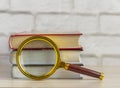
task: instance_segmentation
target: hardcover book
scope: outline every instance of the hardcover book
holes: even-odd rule
[[[80,43],[79,44],[79,39],[82,34],[14,34],[10,36],[9,41],[9,45],[11,49],[17,49],[20,44],[26,39],[32,36],[45,36],[51,39],[55,42],[59,49],[60,48],[62,49],[67,48],[65,49],[69,48],[70,50],[70,48],[72,49],[77,48],[81,48],[82,51],[82,47]],[[40,43],[40,45],[38,41],[37,41],[33,43],[28,44],[30,45],[24,48],[28,49],[33,48],[34,49],[35,48],[36,49],[44,47],[44,43]]]
[[[57,79],[55,78],[60,79],[64,79],[62,78],[67,79],[69,79],[67,78],[72,79],[82,79],[82,78],[81,74],[76,73],[74,72],[68,71],[62,68],[58,68],[60,69],[56,70],[56,72],[52,75],[49,77],[52,78]],[[27,68],[28,71],[29,69],[29,72],[35,74],[39,74],[37,73],[41,74],[46,72],[46,70],[49,70],[52,66],[53,65],[46,66],[48,65],[44,66],[46,65],[42,66],[36,66],[38,67],[34,66],[29,66],[25,67]],[[19,70],[17,66],[12,66],[11,72],[13,72],[11,74],[12,78],[26,79],[28,78],[22,74]]]
[[[40,50],[23,50],[22,53],[24,54],[21,54],[21,58],[24,59],[24,64],[32,64],[30,65],[35,64],[54,64],[55,61],[52,61],[55,59],[51,59],[55,57],[52,55],[51,56],[52,50],[47,50],[43,52]],[[60,56],[62,61],[69,63],[81,63],[82,62],[80,56],[80,54],[81,50],[60,50]],[[10,57],[10,61],[12,64],[16,64],[16,52],[18,51],[15,50],[13,51],[11,51]]]

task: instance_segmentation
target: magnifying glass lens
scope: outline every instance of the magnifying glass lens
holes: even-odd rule
[[[21,52],[20,59],[21,57],[20,62],[25,72],[32,75],[37,76],[42,76],[46,75],[53,69],[56,62],[56,53],[53,47],[54,46],[52,46],[47,42],[43,40],[33,40],[35,41],[31,41],[25,45]]]

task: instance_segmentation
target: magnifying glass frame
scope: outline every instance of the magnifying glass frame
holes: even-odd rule
[[[42,36],[33,36],[29,38],[22,42],[18,48],[16,55],[16,62],[19,69],[23,74],[29,78],[37,80],[39,80],[47,78],[53,74],[61,64],[60,65],[61,62],[59,50],[56,44],[50,39],[46,37]],[[23,49],[24,51],[25,46],[30,43],[34,41],[39,41],[37,40],[47,42],[54,50],[56,54],[55,53],[56,57],[56,60],[54,65],[52,69],[48,72],[44,74],[39,76],[33,75],[26,71],[21,63],[21,54]]]

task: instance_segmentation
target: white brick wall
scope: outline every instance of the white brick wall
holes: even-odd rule
[[[29,32],[50,33],[62,33],[69,32],[67,33],[81,32],[85,35],[80,39],[80,42],[85,50],[80,54],[84,55],[82,57],[85,64],[90,65],[97,66],[95,65],[111,65],[109,66],[116,65],[120,65],[119,61],[120,55],[120,1],[118,0],[0,0],[0,49],[3,51],[0,51],[0,57],[3,57],[3,55],[8,55],[10,52],[8,46],[8,38],[11,33],[20,32]],[[111,63],[107,64],[107,62]],[[107,57],[104,56],[107,55]]]
[[[118,57],[103,57],[103,66],[120,66],[120,58]]]
[[[69,12],[71,9],[71,3],[70,5],[71,0],[51,0],[53,1],[49,0],[11,0],[11,9],[14,11],[29,11],[34,13],[39,12]]]
[[[84,48],[84,49],[83,53],[86,54],[95,54],[100,56],[101,55],[120,55],[120,37],[116,36],[85,36],[81,38],[82,44]]]
[[[73,15],[59,15],[49,14],[51,15],[47,14],[49,15],[43,14],[45,15],[41,15],[37,16],[36,21],[36,29],[42,32],[50,32],[48,33],[53,32],[75,32],[90,33],[96,33],[97,31],[97,23],[96,25],[97,21],[97,17],[95,16],[89,16]]]
[[[4,10],[8,10],[9,8],[9,0],[0,0],[0,11]]]
[[[104,12],[112,12],[117,13],[115,12],[120,12],[120,1],[118,0],[91,0],[93,1],[89,0],[74,0],[75,6],[75,10],[76,12],[89,13]]]
[[[120,16],[118,15],[102,15],[100,18],[101,22],[100,20],[101,30],[101,32],[107,34],[120,34]]]
[[[2,32],[6,34],[16,32],[31,31],[33,28],[34,23],[33,25],[34,22],[33,17],[32,15],[20,14],[12,14],[4,13],[0,13],[0,32]]]
[[[86,65],[93,66],[98,66],[99,62],[98,64],[98,58],[94,56],[81,56],[82,60],[82,61],[86,67]]]
[[[0,37],[0,44],[1,42],[0,47],[0,51],[1,49],[0,54],[0,55],[4,54],[8,54],[9,52],[8,39],[9,38],[3,35],[1,36]],[[1,58],[0,57],[0,59],[1,59]]]

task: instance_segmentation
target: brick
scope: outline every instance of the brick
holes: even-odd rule
[[[1,32],[5,33],[6,34],[15,32],[19,32],[30,31],[33,29],[33,17],[31,15],[17,14],[10,14],[12,15],[8,14],[3,14],[5,13],[1,14],[0,15],[0,25],[1,23],[0,28]]]
[[[0,78],[3,79],[11,78],[10,71],[11,73],[11,65],[9,61],[9,58],[11,58],[7,55],[0,55],[0,68],[1,70],[0,71],[1,75],[0,73]]]
[[[11,0],[11,9],[15,11],[29,11],[34,13],[39,12],[69,12],[70,11],[72,7],[71,6],[71,0]]]
[[[38,15],[36,21],[36,26],[37,30],[41,31],[39,32],[48,33],[57,33],[72,32],[70,33],[75,32],[81,32],[85,34],[88,33],[96,33],[97,31],[97,21],[95,16],[88,16],[72,15],[59,15],[53,14],[55,15],[51,15],[47,14],[49,15]]]
[[[2,36],[0,36],[0,51],[1,49],[0,54],[8,54],[9,52],[8,37]]]
[[[100,25],[101,29],[101,32],[107,34],[120,34],[120,16],[116,15],[102,15],[100,18],[100,23],[101,27]]]
[[[120,57],[104,57],[103,60],[103,66],[120,66]]]
[[[120,37],[110,36],[84,36],[82,37],[81,38],[81,43],[84,48],[83,54],[84,52],[84,54],[88,54],[103,55],[120,55],[120,49],[119,51],[120,45]]]
[[[101,41],[99,37],[95,36],[88,36],[90,35],[86,36],[88,35],[83,35],[83,37],[82,35],[80,39],[79,42],[80,40],[82,47],[83,45],[84,52],[83,50],[83,54],[93,54],[97,55],[101,54],[101,50],[100,45]]]
[[[0,10],[7,10],[9,7],[9,0],[0,0]]]
[[[98,66],[98,59],[95,57],[86,56],[82,56],[82,53],[81,55],[82,61],[85,66],[87,65],[90,66]]]
[[[93,1],[89,0],[74,0],[75,11],[78,12],[120,12],[120,1],[118,0],[91,0]]]
[[[10,66],[9,57],[8,55],[0,55],[0,67],[2,68],[3,66],[7,67],[5,66]]]

